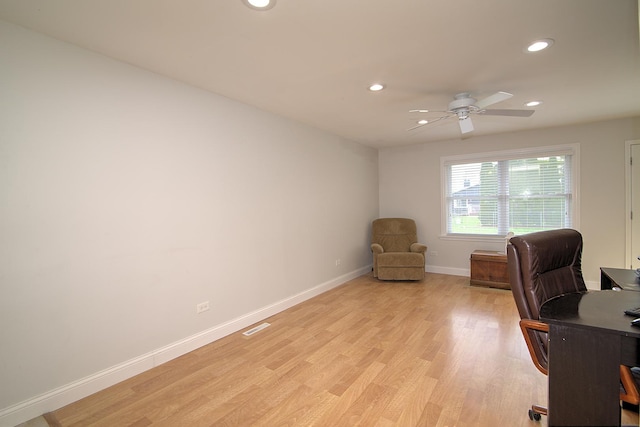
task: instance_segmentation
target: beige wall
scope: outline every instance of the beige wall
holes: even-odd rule
[[[428,270],[456,274],[468,274],[470,253],[476,249],[503,250],[503,242],[446,240],[441,237],[441,193],[440,158],[445,156],[551,145],[557,145],[578,143],[580,148],[580,230],[584,237],[583,269],[585,278],[593,288],[599,284],[599,266],[625,267],[625,141],[640,138],[640,118],[634,118],[579,125],[439,142],[398,148],[382,149],[379,154],[380,172],[380,216],[405,216],[416,218],[421,240],[429,246]]]
[[[0,425],[10,425],[25,404],[43,412],[123,377],[145,369],[307,297],[370,269],[369,226],[378,215],[377,151],[160,76],[109,59],[0,21],[0,270]],[[196,316],[196,304],[210,300],[211,310]],[[61,401],[54,395],[67,393]]]
[[[421,240],[440,255],[428,257],[429,269],[457,274],[467,272],[469,254],[475,248],[500,249],[497,244],[444,240],[440,239],[440,156],[543,145],[581,143],[581,230],[585,237],[585,276],[595,282],[599,265],[622,266],[624,259],[624,140],[640,138],[640,118],[622,120],[377,151],[51,39],[0,21],[0,269],[0,425],[12,425],[145,369],[332,286],[368,269],[371,261],[368,245],[370,221],[379,216],[406,216],[416,218]],[[211,310],[196,316],[195,304],[210,300]]]

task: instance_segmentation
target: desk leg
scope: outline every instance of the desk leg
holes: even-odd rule
[[[562,426],[620,426],[619,373],[621,339],[618,335],[597,332],[591,329],[586,329],[555,325],[550,325],[549,340],[549,388],[548,423],[549,427]]]

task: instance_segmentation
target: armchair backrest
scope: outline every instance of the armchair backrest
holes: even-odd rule
[[[373,221],[372,226],[372,234],[371,243],[378,243],[383,247],[385,252],[409,252],[411,244],[417,242],[417,229],[414,219],[396,218],[381,218]]]

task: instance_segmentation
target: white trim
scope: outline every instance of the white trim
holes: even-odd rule
[[[449,169],[445,163],[445,159],[450,157],[441,157],[440,161],[441,179],[441,198],[440,202],[441,212],[441,226],[440,239],[444,236],[448,236],[447,231],[447,218],[448,214],[447,207],[447,200],[449,176],[448,175]]]
[[[459,276],[463,276],[470,277],[470,270],[462,268],[456,268],[440,266],[430,265],[426,265],[426,272],[433,273],[450,275]]]
[[[497,151],[445,156],[441,158],[441,166],[465,163],[467,163],[471,160],[480,162],[489,160],[493,161],[510,160],[518,159],[538,155],[550,156],[573,155],[575,150],[579,148],[579,143],[547,146],[540,146]]]
[[[633,262],[634,256],[632,253],[632,222],[630,216],[632,208],[632,190],[631,182],[632,176],[630,160],[631,158],[631,146],[640,144],[640,140],[629,140],[625,142],[625,218],[625,227],[626,232],[625,243],[625,268],[633,268]],[[638,162],[640,159],[636,159]]]
[[[573,213],[572,222],[573,220],[572,228],[579,231],[581,227],[580,219],[581,219],[580,209],[581,191],[580,179],[581,175],[580,168],[581,163],[580,152],[580,143],[572,144],[574,151],[573,156],[575,160],[572,163],[572,188],[573,198],[572,203]]]
[[[493,235],[486,235],[460,234],[452,234],[450,235],[444,234],[438,236],[441,240],[464,241],[469,241],[489,243],[501,243],[505,241],[505,236]]]
[[[426,265],[426,272],[433,273],[450,275],[468,277],[470,278],[470,269],[458,268],[447,267],[431,265]],[[591,290],[600,290],[600,281],[585,281],[586,287]]]
[[[330,290],[346,282],[369,272],[372,268],[372,264],[340,276],[302,292],[229,321],[142,355],[24,401],[0,410],[0,427],[11,427],[62,407],[141,373],[245,328],[307,300]]]

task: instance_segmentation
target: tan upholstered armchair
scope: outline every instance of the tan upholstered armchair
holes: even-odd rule
[[[428,247],[423,244],[417,243],[417,230],[414,220],[401,218],[381,218],[373,221],[372,230],[371,249],[373,253],[373,276],[383,280],[420,280],[424,278],[425,270],[425,253]]]

